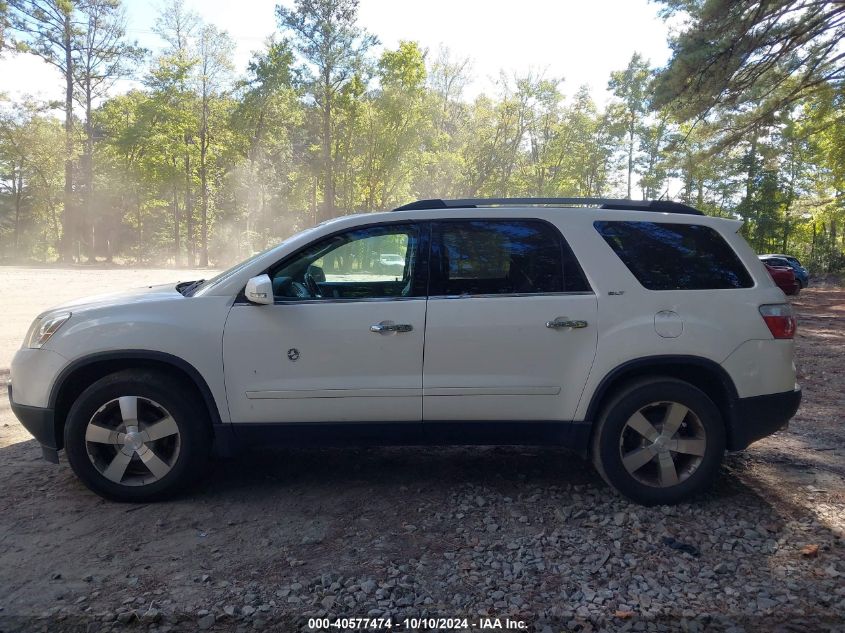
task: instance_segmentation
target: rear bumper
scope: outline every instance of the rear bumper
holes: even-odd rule
[[[801,401],[802,393],[800,389],[785,392],[735,399],[732,408],[732,422],[728,439],[728,449],[733,450],[742,450],[754,442],[772,434],[786,426],[799,407]]]
[[[58,464],[58,451],[61,447],[61,438],[58,433],[55,422],[55,413],[53,409],[30,406],[18,404],[14,402],[12,385],[8,384],[8,395],[12,411],[21,423],[34,438],[41,444],[43,457],[47,460]]]

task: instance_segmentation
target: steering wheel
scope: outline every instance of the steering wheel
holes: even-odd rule
[[[306,287],[302,284],[298,282],[292,281],[290,283],[290,287],[294,296],[301,299],[306,299],[311,298],[311,295]]]
[[[303,277],[303,280],[311,297],[318,298],[322,297],[318,284],[310,273],[306,272]]]

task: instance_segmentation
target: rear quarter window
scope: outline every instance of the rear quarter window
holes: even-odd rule
[[[615,253],[644,287],[651,290],[697,290],[747,288],[755,285],[747,270],[731,247],[718,232],[707,226],[691,224],[680,224],[634,221],[597,221],[593,225]]]

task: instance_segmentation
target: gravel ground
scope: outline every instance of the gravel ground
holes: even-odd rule
[[[691,503],[668,508],[642,508],[615,496],[582,458],[558,449],[490,448],[390,448],[331,450],[262,450],[215,464],[209,477],[188,496],[167,503],[138,505],[108,503],[89,492],[73,476],[64,459],[58,467],[42,462],[39,449],[12,417],[5,397],[0,404],[0,633],[19,630],[146,631],[308,630],[308,616],[392,618],[395,630],[405,630],[404,617],[464,618],[473,632],[489,621],[533,631],[845,631],[845,433],[842,414],[845,395],[845,291],[810,288],[795,302],[800,314],[798,363],[805,399],[791,428],[727,458],[716,488]]]

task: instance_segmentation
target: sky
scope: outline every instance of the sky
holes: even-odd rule
[[[381,47],[395,48],[401,40],[413,40],[436,55],[440,45],[448,47],[455,58],[471,58],[474,81],[464,93],[468,100],[483,92],[493,93],[501,69],[512,75],[533,72],[549,78],[562,78],[563,94],[572,94],[582,85],[587,84],[599,105],[607,102],[607,82],[610,71],[623,69],[634,52],[639,52],[657,67],[669,61],[668,26],[657,16],[658,4],[643,0],[360,0],[359,25],[380,39]],[[187,7],[200,15],[202,20],[230,33],[237,45],[234,61],[237,72],[244,72],[252,52],[261,48],[264,40],[276,30],[274,9],[278,0],[185,0]],[[31,54],[7,55],[0,60],[0,90],[14,98],[27,94],[40,99],[61,99],[63,95],[59,73]],[[159,0],[126,0],[128,37],[156,53],[164,44],[152,30],[163,3]],[[283,5],[292,6],[292,0],[284,0]],[[132,84],[123,81],[123,89]]]

